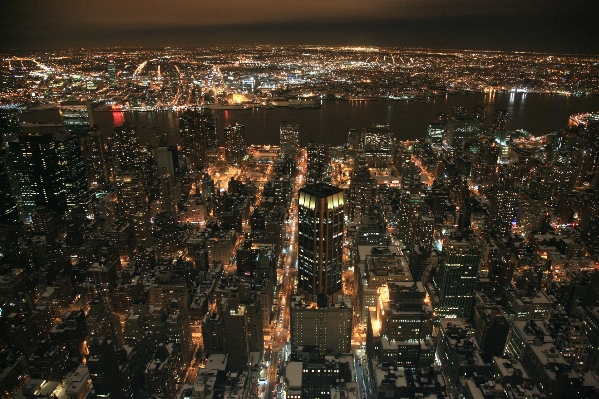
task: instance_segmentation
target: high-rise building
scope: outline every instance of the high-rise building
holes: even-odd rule
[[[204,115],[198,111],[189,110],[180,116],[179,121],[180,134],[183,148],[182,153],[186,158],[188,169],[202,169],[207,165],[209,153],[216,151],[218,147],[215,118],[211,116]]]
[[[370,210],[374,205],[376,201],[376,180],[371,177],[370,174],[369,169],[365,167],[362,167],[357,169],[352,173],[349,192],[349,200],[350,204],[349,211],[349,220],[358,222],[361,221],[364,216],[368,214]]]
[[[139,174],[125,172],[119,174],[115,181],[119,210],[129,219],[133,219],[134,215],[141,211],[144,212],[147,206],[147,198],[145,185]]]
[[[351,300],[347,297],[335,303],[322,303],[319,305],[313,302],[306,302],[301,299],[301,296],[297,296],[292,299],[290,310],[291,347],[294,348],[301,346],[314,346],[323,351],[327,351],[334,354],[347,353],[351,352],[352,308]]]
[[[486,115],[486,111],[487,107],[479,104],[480,105],[476,105],[473,109],[473,117],[483,125],[484,121]]]
[[[115,63],[113,60],[109,60],[107,68],[108,72],[108,80],[109,86],[114,89],[117,85],[116,78],[116,68]]]
[[[508,236],[511,232],[512,222],[515,220],[519,203],[517,190],[510,184],[500,182],[495,184],[491,198],[491,203],[490,212],[491,222],[490,224],[500,236]]]
[[[121,126],[116,127],[111,138],[112,142],[112,152],[114,160],[114,165],[116,173],[125,172],[140,172],[142,168],[142,159],[137,131],[136,131],[135,127],[128,122],[126,122]]]
[[[16,109],[0,109],[0,143],[10,141],[11,138],[16,138],[21,132],[21,123]]]
[[[281,150],[285,158],[294,158],[297,154],[299,146],[299,125],[295,122],[287,122],[283,121],[280,126],[280,142]]]
[[[348,149],[353,150],[360,148],[360,137],[356,129],[350,129],[348,133],[347,146]]]
[[[474,306],[474,293],[479,264],[481,260],[483,244],[481,239],[471,234],[464,234],[446,238],[443,244],[438,267],[432,275],[432,280],[428,285],[429,295],[432,301],[434,310],[439,317],[470,317]]]
[[[505,126],[507,122],[508,111],[504,109],[496,109],[494,115],[494,120],[492,128],[495,136],[495,140],[504,145],[506,144],[506,139]]]
[[[384,167],[393,161],[394,147],[394,136],[390,129],[389,124],[377,124],[367,128],[362,129],[361,142],[368,165],[372,167]]]
[[[13,162],[14,180],[18,185],[17,201],[25,215],[31,215],[37,206],[44,206],[61,215],[67,210],[67,202],[65,189],[62,183],[61,169],[54,139],[52,133],[30,133],[19,135],[18,141],[10,141],[9,146]]]
[[[9,159],[9,154],[4,149],[0,149],[0,225],[5,224],[13,224],[18,222],[18,209],[12,191],[10,182],[11,174],[11,163]],[[0,240],[0,249],[2,245],[2,240]]]
[[[119,370],[119,363],[115,352],[114,341],[110,341],[106,337],[98,336],[91,339],[88,345],[89,353],[86,361],[92,382],[94,391],[97,397],[124,399],[125,397],[122,380]]]
[[[78,134],[85,134],[93,125],[93,116],[91,108],[91,101],[65,101],[60,103],[60,110],[64,125],[67,132]]]
[[[458,106],[454,107],[453,117],[457,118],[468,115],[467,114],[467,111],[465,107],[463,106]]]
[[[299,218],[298,222],[299,240],[299,249],[298,258],[299,264],[298,287],[307,294],[314,297],[320,294],[331,296],[341,290],[342,259],[344,231],[344,195],[343,190],[328,184],[319,183],[306,186],[299,190]]]
[[[440,121],[433,121],[428,125],[427,132],[427,139],[430,143],[437,144],[441,144],[443,141],[443,137],[445,133],[445,128],[444,124]]]
[[[331,164],[330,147],[328,144],[318,144],[311,142],[307,147],[307,178],[308,182],[320,182],[330,180],[332,172]]]
[[[105,191],[109,187],[112,166],[110,157],[107,154],[107,146],[99,128],[96,127],[89,130],[85,135],[81,137],[81,141],[89,186],[93,190]]]
[[[227,126],[224,130],[225,136],[226,153],[226,157],[228,161],[239,161],[243,159],[246,154],[247,150],[245,139],[245,129],[244,125],[238,124],[236,121],[235,124]]]
[[[66,195],[67,205],[70,209],[78,205],[85,205],[90,203],[91,199],[91,193],[88,187],[88,178],[85,160],[82,150],[79,137],[72,134],[56,134],[54,139],[58,158],[59,166],[61,170],[61,183],[63,184]]]
[[[494,113],[494,117],[493,130],[496,131],[500,130],[504,130],[506,123],[507,123],[508,111],[504,109],[497,109]]]
[[[461,148],[469,142],[477,138],[477,136],[481,129],[481,122],[468,115],[459,114],[458,116],[455,116],[448,121],[446,135],[444,141],[453,148]]]

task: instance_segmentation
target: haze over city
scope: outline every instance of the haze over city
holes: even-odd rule
[[[591,0],[528,0],[522,1],[476,0],[392,0],[323,2],[315,0],[291,1],[260,0],[246,1],[235,0],[227,1],[185,0],[164,1],[130,0],[118,2],[103,0],[86,2],[29,0],[5,2],[0,18],[1,50],[30,49],[40,50],[91,47],[145,47],[268,44],[364,45],[487,50],[532,51],[567,53],[596,53],[596,21],[599,17],[597,3]]]

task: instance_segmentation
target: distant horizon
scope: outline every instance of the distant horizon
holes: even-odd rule
[[[286,2],[275,0],[230,0],[226,1],[188,0],[153,1],[143,0],[76,2],[69,0],[55,0],[50,3],[40,0],[26,0],[3,4],[0,16],[0,51],[48,51],[115,47],[136,48],[227,46],[242,46],[275,43],[282,45],[366,46],[441,49],[467,49],[475,51],[517,51],[556,54],[597,54],[596,23],[599,19],[599,9],[595,0],[529,0],[515,1],[493,0],[387,0],[328,2],[309,0]]]
[[[176,46],[102,46],[42,49],[18,49],[0,50],[0,54],[22,54],[44,52],[85,51],[99,50],[104,51],[116,50],[120,51],[133,50],[153,51],[174,50],[181,50],[188,51],[204,49],[250,48],[254,47],[257,49],[261,47],[278,48],[322,48],[335,49],[340,48],[355,49],[356,52],[365,51],[369,48],[379,50],[391,50],[423,52],[474,53],[511,54],[536,55],[577,56],[599,56],[599,49],[594,53],[567,53],[543,51],[498,50],[488,49],[454,48],[419,47],[403,46],[354,45],[344,44],[333,45],[327,44],[285,44],[263,43],[257,43],[253,44],[202,45]]]

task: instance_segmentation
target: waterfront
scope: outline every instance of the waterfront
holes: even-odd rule
[[[348,129],[361,129],[375,123],[388,123],[398,139],[403,140],[425,137],[427,124],[441,111],[451,115],[455,106],[464,106],[470,114],[474,106],[480,104],[488,106],[484,127],[491,127],[494,110],[503,108],[509,111],[507,129],[524,129],[535,135],[543,135],[567,127],[569,116],[578,113],[599,111],[599,96],[586,96],[580,97],[535,93],[472,93],[431,97],[428,103],[413,101],[359,101],[323,100],[321,108],[261,108],[242,110],[222,110],[212,111],[218,118],[218,128],[221,140],[223,126],[237,122],[245,125],[246,142],[254,144],[279,144],[279,126],[282,121],[296,121],[299,125],[301,146],[306,145],[310,140],[338,145],[346,143]],[[142,142],[147,142],[154,133],[166,133],[169,144],[179,143],[177,113],[170,111],[153,112],[94,112],[94,122],[98,124],[105,135],[109,135],[114,127],[128,120],[137,126]],[[51,122],[57,122],[57,111],[33,111],[23,114],[24,119]],[[40,119],[40,112],[47,113]]]

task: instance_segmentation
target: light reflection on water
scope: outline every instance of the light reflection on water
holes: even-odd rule
[[[431,97],[428,101],[358,101],[324,100],[320,108],[308,108],[302,109],[288,108],[236,110],[215,110],[219,135],[222,141],[223,126],[237,122],[245,125],[246,142],[258,144],[279,144],[279,126],[282,121],[295,121],[299,124],[301,145],[305,145],[311,140],[338,145],[345,143],[349,129],[360,130],[373,124],[388,123],[397,137],[403,140],[424,137],[428,123],[442,111],[452,116],[454,106],[464,106],[470,114],[474,106],[480,104],[487,105],[485,127],[490,127],[493,121],[493,114],[496,109],[506,109],[509,113],[506,129],[524,129],[535,135],[543,135],[567,127],[570,115],[585,112],[599,112],[599,96],[577,97],[535,93],[473,93]],[[168,144],[179,144],[178,118],[176,113],[169,111],[128,113],[94,112],[94,120],[108,137],[114,127],[126,120],[137,126],[142,143],[148,142],[153,134],[166,133]],[[31,111],[22,114],[24,120],[46,122],[58,120],[57,111]]]

